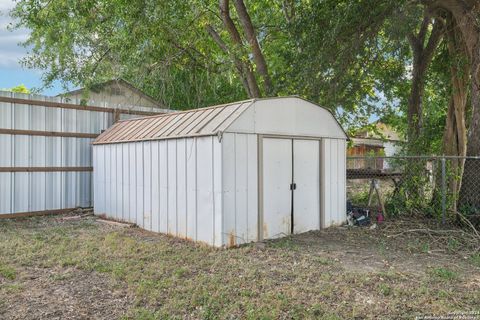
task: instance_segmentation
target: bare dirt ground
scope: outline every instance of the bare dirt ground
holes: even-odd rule
[[[226,250],[218,250],[135,228],[122,228],[97,222],[95,216],[62,216],[0,221],[0,319],[222,319],[226,318],[269,319],[411,319],[417,316],[433,315],[444,316],[452,312],[459,312],[473,319],[480,319],[480,255],[475,250],[479,245],[469,233],[452,227],[441,227],[430,221],[402,221],[388,222],[376,229],[339,227]]]

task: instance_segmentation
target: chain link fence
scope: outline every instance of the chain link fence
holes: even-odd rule
[[[414,156],[392,157],[367,156],[363,157],[347,157],[347,197],[351,205],[375,211],[381,211],[387,216],[392,216],[404,214],[419,214],[432,217],[436,217],[444,223],[448,220],[467,220],[476,226],[480,226],[480,157]]]

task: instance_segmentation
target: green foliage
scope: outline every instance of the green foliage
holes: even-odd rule
[[[18,93],[23,93],[28,94],[32,92],[23,84],[20,84],[20,85],[7,89],[1,89],[4,91],[8,91]]]
[[[133,0],[19,0],[11,14],[17,22],[14,28],[27,28],[32,31],[24,45],[31,48],[31,53],[23,61],[24,66],[43,70],[45,86],[57,80],[79,86],[91,87],[96,83],[115,78],[124,78],[155,98],[175,109],[186,109],[238,100],[247,98],[239,73],[232,59],[232,55],[243,61],[252,60],[246,39],[241,48],[234,46],[219,16],[218,2],[201,0],[173,1]],[[420,28],[425,8],[419,2],[403,0],[297,0],[293,1],[250,1],[246,3],[257,37],[266,60],[276,95],[296,94],[316,102],[332,110],[349,131],[368,126],[376,116],[405,135],[407,128],[406,114],[411,84],[412,53],[406,36]],[[447,104],[449,97],[449,60],[446,48],[443,44],[436,54],[428,71],[425,86],[423,132],[416,145],[410,145],[409,151],[419,154],[440,153]],[[206,26],[212,26],[232,52],[226,55],[206,31]],[[232,4],[231,13],[235,25],[241,25]]]

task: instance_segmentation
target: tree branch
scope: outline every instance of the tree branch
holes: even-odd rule
[[[229,5],[229,0],[220,0],[219,3],[220,13],[223,23],[230,35],[234,44],[239,50],[242,54],[243,50],[242,39],[233,21],[230,16]],[[251,67],[250,62],[247,57],[242,63],[243,74],[244,74],[248,83],[249,90],[249,94],[251,98],[259,97],[261,96],[257,81]]]
[[[206,31],[207,31],[223,52],[232,57],[234,64],[240,76],[240,78],[249,98],[252,95],[250,91],[250,88],[244,71],[244,67],[241,61],[230,53],[227,46],[220,36],[211,25],[205,25]]]
[[[268,70],[267,64],[257,39],[253,25],[243,0],[234,0],[234,4],[241,23],[245,32],[246,37],[249,43],[252,50],[254,60],[257,67],[258,72],[262,77],[264,81],[264,86],[266,94],[268,95],[272,94],[272,85]]]

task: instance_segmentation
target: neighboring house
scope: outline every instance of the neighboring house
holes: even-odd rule
[[[376,156],[385,157],[391,157],[397,155],[401,148],[402,143],[404,141],[398,133],[394,131],[391,127],[379,121],[376,125],[376,130],[359,130],[351,139],[352,145],[348,148],[347,153],[350,157]],[[372,167],[378,169],[384,169],[388,168],[388,164],[381,158],[371,163],[365,163],[365,160],[356,160],[349,163],[349,168],[363,168]]]
[[[134,108],[138,110],[157,112],[169,112],[170,110],[160,102],[147,95],[123,79],[116,80],[112,80],[102,83],[96,85],[86,92],[84,87],[76,90],[67,92],[60,95],[72,103],[91,105],[105,105],[105,107],[124,109],[130,109]]]

